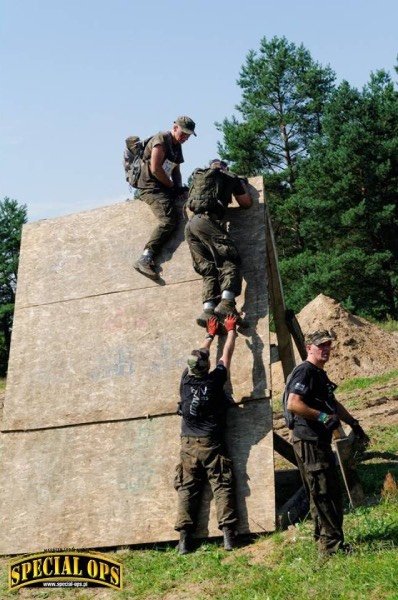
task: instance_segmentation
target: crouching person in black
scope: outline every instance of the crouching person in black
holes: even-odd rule
[[[332,342],[335,338],[333,333],[318,330],[306,336],[307,359],[296,368],[287,387],[289,393],[287,407],[294,415],[293,440],[293,447],[303,482],[310,500],[310,507],[315,530],[314,537],[317,542],[320,555],[331,555],[338,551],[348,552],[352,548],[344,543],[342,495],[339,482],[339,476],[331,446],[332,432],[340,426],[340,419],[351,427],[356,437],[363,443],[368,443],[369,439],[359,424],[337,400],[334,393],[337,386],[330,381],[324,369],[324,365],[329,359]]]
[[[201,495],[206,479],[210,483],[216,506],[218,524],[223,533],[225,550],[232,550],[235,540],[235,528],[237,521],[235,506],[235,499],[232,484],[232,464],[227,454],[223,439],[226,425],[226,412],[231,403],[224,391],[224,385],[227,380],[228,371],[235,346],[237,316],[228,315],[225,320],[224,325],[227,331],[227,337],[222,356],[215,369],[210,371],[209,349],[220,324],[214,316],[210,318],[207,327],[208,332],[203,347],[198,350],[193,350],[188,359],[188,367],[183,373],[180,386],[180,398],[179,413],[182,417],[180,462],[176,469],[175,488],[178,493],[178,514],[175,529],[181,533],[178,548],[180,554],[187,554],[191,549],[191,535],[195,531]]]

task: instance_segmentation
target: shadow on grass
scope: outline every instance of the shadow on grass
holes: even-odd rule
[[[358,467],[358,472],[364,491],[366,495],[380,495],[386,475],[389,471],[397,480],[398,476],[398,460],[371,464],[365,464],[361,463]],[[391,457],[391,453],[375,452],[374,455],[379,454],[381,459],[387,457],[381,455],[389,455],[389,459]],[[395,455],[392,455],[395,459]]]

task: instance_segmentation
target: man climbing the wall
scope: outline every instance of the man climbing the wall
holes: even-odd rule
[[[287,408],[294,414],[293,433],[293,446],[303,483],[309,496],[311,513],[315,528],[314,535],[321,556],[328,556],[338,551],[349,552],[351,547],[344,543],[342,497],[336,465],[331,446],[332,432],[340,426],[340,419],[349,425],[358,439],[366,445],[369,439],[359,424],[336,399],[334,393],[337,386],[328,379],[324,367],[330,356],[332,342],[335,338],[334,334],[325,330],[318,330],[307,335],[305,340],[308,358],[296,368],[287,386],[288,395]]]
[[[153,136],[147,144],[144,151],[142,168],[138,185],[140,192],[139,198],[148,204],[159,221],[146,244],[142,255],[134,264],[134,268],[142,274],[154,280],[159,278],[154,261],[161,250],[165,242],[169,239],[177,224],[177,214],[175,203],[177,199],[184,196],[180,168],[180,164],[184,162],[181,145],[188,140],[191,135],[196,136],[195,129],[195,123],[189,116],[181,116],[176,119],[171,130],[167,132],[161,132]]]
[[[225,162],[217,158],[211,161],[209,168],[205,169],[196,169],[192,176],[187,206],[194,214],[185,229],[185,238],[189,246],[195,271],[203,277],[203,311],[197,320],[198,325],[205,327],[209,318],[214,315],[222,319],[228,314],[238,315],[236,308],[235,298],[240,294],[242,279],[240,268],[240,258],[236,247],[223,223],[227,207],[232,201],[233,195],[241,207],[246,209],[252,207],[252,200],[249,194],[245,180],[229,172]]]
[[[219,327],[219,321],[213,316],[208,321],[206,337],[202,348],[192,351],[187,362],[188,366],[183,373],[180,385],[180,394],[179,413],[182,417],[180,462],[176,469],[175,485],[178,495],[178,514],[175,529],[180,532],[179,553],[185,554],[192,550],[192,534],[196,528],[201,495],[206,479],[210,483],[216,506],[218,524],[223,533],[225,550],[232,550],[235,540],[235,528],[237,520],[235,509],[235,501],[232,485],[232,464],[227,454],[224,439],[226,424],[226,413],[232,402],[224,391],[230,365],[235,346],[236,332],[236,316],[228,315],[224,323],[227,335],[221,358],[214,369],[210,372],[210,347]]]

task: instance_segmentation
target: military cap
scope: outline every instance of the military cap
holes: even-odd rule
[[[186,116],[180,116],[173,122],[176,124],[180,126],[182,131],[187,134],[196,136],[195,129],[195,123],[190,117]]]
[[[309,345],[313,344],[317,346],[328,341],[333,341],[337,338],[333,331],[325,330],[316,330],[316,331],[309,333],[305,336],[305,345]]]
[[[198,350],[193,350],[187,360],[189,374],[195,377],[200,377],[207,373],[209,366],[209,351],[205,349]]]

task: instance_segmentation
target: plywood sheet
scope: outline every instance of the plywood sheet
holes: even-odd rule
[[[182,241],[171,261],[164,263],[168,267],[167,285],[159,286],[132,270],[126,258],[134,244],[128,236],[130,227],[139,233],[146,228],[148,237],[150,228],[143,215],[150,209],[141,202],[135,201],[27,226],[23,245],[10,359],[2,430],[23,430],[102,421],[109,421],[175,412],[179,380],[190,350],[203,344],[204,330],[197,327],[194,319],[201,311],[201,279],[193,270],[187,244]],[[269,396],[269,336],[264,214],[260,193],[253,187],[254,207],[247,211],[234,208],[230,209],[231,231],[239,246],[243,262],[243,290],[237,305],[245,311],[250,327],[238,337],[231,379],[231,390],[237,403],[246,398],[261,398]],[[213,343],[213,361],[221,355],[223,340]],[[126,274],[133,271],[138,278],[129,281]]]
[[[180,378],[190,350],[203,344],[205,331],[193,324],[195,299],[200,292],[200,281],[155,288],[150,288],[27,308],[18,311],[13,334],[13,352],[10,366],[2,429],[7,430],[27,429],[130,418],[175,412]],[[249,397],[260,398],[266,396],[268,361],[267,343],[268,323],[266,316],[256,320],[252,319],[253,327],[238,338],[231,374],[231,390],[236,401]],[[244,295],[245,301],[258,311],[264,297],[264,281],[254,282]],[[220,355],[224,338],[215,338],[212,350],[213,366]]]
[[[143,201],[135,200],[48,220],[43,220],[25,225],[23,231],[16,303],[17,308],[128,290],[158,287],[156,283],[142,276],[133,269],[133,262],[141,253],[157,221],[151,210]],[[251,189],[254,200],[253,208],[246,211],[235,206],[230,209],[231,232],[241,252],[245,271],[253,273],[260,264],[264,264],[265,241],[263,201],[261,178],[255,178]],[[166,285],[201,278],[193,271],[188,247],[184,242],[184,228],[186,219],[181,201],[178,205],[179,224],[174,234],[165,247],[159,261],[162,269],[162,279]]]
[[[177,495],[173,488],[174,469],[178,461],[180,418],[172,415],[149,419],[61,428],[43,431],[8,433],[0,434],[0,532],[0,554],[32,552],[55,547],[106,547],[177,539],[174,523],[176,517]],[[272,416],[269,401],[253,401],[230,410],[228,443],[235,466],[237,498],[241,532],[271,531],[275,528],[274,484],[272,441]],[[209,517],[209,495],[206,495],[202,506],[200,535],[219,535],[212,501]]]
[[[175,412],[179,379],[189,351],[200,344],[205,334],[194,322],[201,309],[201,280],[192,269],[189,251],[183,239],[183,219],[161,258],[163,285],[159,286],[132,270],[132,262],[140,252],[156,221],[146,205],[135,201],[29,225],[24,230],[10,362],[0,445],[0,553],[30,552],[50,547],[103,547],[174,539],[176,500],[172,482],[178,455],[180,421]],[[274,499],[272,421],[268,398],[270,379],[265,230],[261,177],[252,182],[256,205],[249,211],[230,208],[231,235],[235,238],[243,260],[244,287],[238,305],[246,311],[250,326],[237,340],[230,383],[236,401],[246,401],[232,409],[228,436],[237,474],[237,493],[241,531],[270,531],[274,529]],[[206,496],[202,508],[200,536],[219,534]],[[220,356],[222,340],[212,345],[213,362]]]

